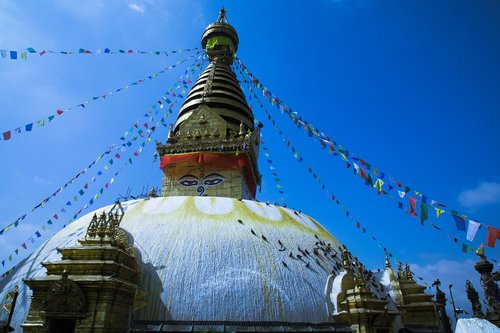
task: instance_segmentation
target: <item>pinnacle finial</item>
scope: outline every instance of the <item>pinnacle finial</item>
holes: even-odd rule
[[[413,280],[413,273],[412,273],[410,265],[406,262],[405,265],[405,274],[407,279],[409,280]]]
[[[216,22],[228,23],[226,15],[226,10],[223,5],[221,9],[219,12],[219,14]]]
[[[486,258],[485,257],[484,252],[484,244],[481,243],[476,251],[475,250],[476,255],[477,255],[482,259]]]
[[[392,268],[391,267],[391,266],[388,255],[386,253],[385,260],[385,265],[386,269]]]

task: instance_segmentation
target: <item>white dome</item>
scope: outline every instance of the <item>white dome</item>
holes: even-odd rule
[[[131,234],[141,268],[141,288],[150,292],[147,298],[149,304],[135,315],[135,319],[267,321],[302,322],[328,322],[324,291],[327,278],[333,267],[341,258],[333,260],[331,253],[327,258],[323,253],[313,254],[313,249],[319,240],[329,244],[337,251],[340,244],[319,223],[305,215],[286,208],[252,201],[213,197],[161,197],[150,199],[130,201],[123,204],[126,212],[120,226]],[[49,261],[56,261],[61,259],[55,248],[73,246],[85,235],[88,224],[94,214],[110,210],[110,205],[92,212],[72,223],[45,242],[12,274],[0,283],[0,298],[17,283],[21,286],[13,324],[16,328],[26,319],[31,292],[20,280],[45,275],[46,271],[40,264]],[[299,248],[310,253],[306,257],[299,252]],[[303,258],[297,259],[296,254],[301,254]]]

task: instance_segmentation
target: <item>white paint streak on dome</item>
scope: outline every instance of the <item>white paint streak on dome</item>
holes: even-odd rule
[[[303,216],[300,220],[293,212],[273,205],[260,205],[261,214],[256,214],[250,202],[227,198],[195,197],[159,197],[122,204],[128,208],[120,225],[132,236],[137,251],[142,274],[140,288],[149,291],[149,305],[136,313],[136,319],[211,320],[312,322],[328,322],[325,306],[324,284],[336,261],[329,257],[322,257],[320,266],[316,263],[312,250],[317,241],[315,235],[337,249],[339,242],[320,226],[310,230],[316,224]],[[28,287],[21,283],[21,279],[45,275],[46,271],[41,265],[41,261],[60,260],[55,248],[75,245],[78,238],[83,238],[94,211],[74,222],[51,238],[36,250],[17,271],[0,283],[0,299],[16,284],[21,284],[21,292],[14,320],[16,327],[25,320],[30,302],[30,292]],[[309,250],[312,257],[301,260],[289,258],[289,253],[299,254],[298,247]],[[286,247],[286,251],[280,251],[278,240]],[[95,212],[109,211],[110,205]],[[310,262],[310,268],[305,267],[306,262]]]
[[[269,205],[269,206],[263,203],[254,201],[247,200],[243,200],[244,204],[247,206],[250,211],[259,216],[263,217],[272,221],[278,221],[282,220],[282,215],[277,207],[273,205]]]
[[[147,215],[153,215],[159,213],[163,213],[163,214],[172,212],[178,209],[183,205],[187,197],[162,197],[161,200],[147,200],[144,204],[143,213]]]
[[[213,214],[217,215],[226,214],[233,210],[233,203],[234,199],[229,198],[215,197],[194,197],[195,207],[201,212],[207,214],[213,215]]]

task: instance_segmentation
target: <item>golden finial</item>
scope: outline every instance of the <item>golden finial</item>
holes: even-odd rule
[[[364,270],[359,261],[356,265],[357,269],[357,277],[356,281],[359,289],[366,286],[366,281],[364,277]]]
[[[351,269],[349,260],[349,256],[347,250],[345,249],[343,249],[342,253],[342,257],[343,261],[342,264],[343,268],[347,271]]]
[[[476,255],[477,255],[482,259],[486,258],[485,257],[484,252],[484,244],[481,243],[476,251],[475,250]]]
[[[227,21],[226,14],[226,10],[223,5],[219,13],[219,14],[218,18],[216,22],[228,23]]]
[[[413,272],[412,274],[410,266],[406,261],[405,266],[405,274],[407,279],[409,280],[413,280]]]
[[[240,136],[244,135],[244,127],[243,122],[240,122],[239,128],[239,132],[238,135]]]
[[[404,274],[401,262],[398,262],[398,275],[397,273],[398,279],[402,279],[404,278]]]
[[[385,265],[386,269],[387,269],[391,268],[391,264],[390,263],[389,258],[386,253],[385,260]]]

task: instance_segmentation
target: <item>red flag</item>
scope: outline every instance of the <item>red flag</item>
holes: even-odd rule
[[[58,115],[60,115],[65,111],[63,110],[59,109],[56,111]]]
[[[3,135],[3,139],[5,140],[9,140],[11,137],[11,131],[6,131],[8,132],[4,132]]]
[[[410,202],[410,212],[413,217],[416,217],[417,215],[416,211],[415,213],[416,203],[416,199],[410,196],[409,198]]]
[[[486,241],[486,245],[493,248],[495,247],[496,241],[498,239],[500,239],[500,229],[497,229],[491,226],[488,226],[488,231]]]
[[[26,243],[22,243],[21,246],[25,249],[27,249],[27,247]]]

